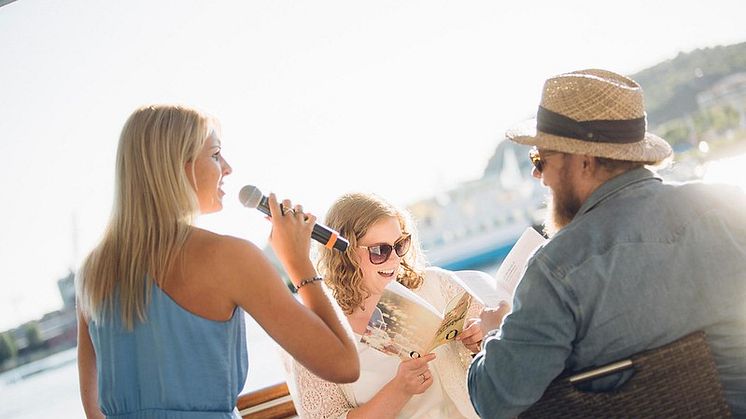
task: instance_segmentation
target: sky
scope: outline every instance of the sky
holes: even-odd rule
[[[130,0],[126,1],[18,0],[0,8],[0,191],[0,332],[62,306],[55,282],[77,267],[100,237],[112,207],[114,158],[120,129],[134,108],[149,103],[185,103],[208,111],[222,122],[223,154],[235,170],[225,181],[224,212],[200,218],[200,225],[220,233],[243,237],[263,246],[270,228],[260,214],[241,207],[236,195],[248,183],[303,204],[305,209],[321,217],[336,197],[348,191],[375,192],[402,207],[479,176],[507,127],[535,113],[543,81],[554,74],[591,67],[631,74],[692,49],[746,42],[746,3],[739,0],[627,2],[539,1],[263,1]]]

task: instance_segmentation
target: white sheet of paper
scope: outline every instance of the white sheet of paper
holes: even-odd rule
[[[495,289],[495,278],[485,272],[473,270],[455,271],[455,273],[465,288],[481,303],[487,307],[497,307],[501,301],[511,301],[513,297],[503,289]]]
[[[443,313],[439,311],[432,305],[421,297],[412,291],[396,281],[392,281],[385,287],[386,291],[383,292],[388,291],[398,295],[402,298],[411,301],[416,304],[426,309],[432,313],[441,320],[443,317]]]
[[[495,285],[497,289],[503,288],[511,295],[510,302],[527,266],[528,261],[538,247],[547,241],[544,237],[533,228],[529,226],[522,234],[499,267],[495,276],[496,280]]]
[[[483,304],[487,307],[498,307],[500,301],[506,301],[512,304],[513,296],[525,270],[529,259],[540,245],[546,242],[545,238],[530,226],[521,235],[498,269],[495,277],[481,271],[471,270],[464,270],[455,272],[465,288]]]

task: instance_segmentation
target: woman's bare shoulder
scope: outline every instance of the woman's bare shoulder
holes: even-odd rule
[[[238,254],[244,256],[261,255],[263,251],[250,241],[240,238],[234,236],[218,234],[204,229],[195,228],[192,233],[189,240],[191,245],[198,250],[206,252],[206,255],[217,257],[231,257]]]
[[[186,253],[191,256],[193,263],[191,264],[192,272],[199,272],[221,284],[221,288],[229,295],[237,289],[245,287],[247,283],[265,282],[265,280],[280,278],[278,274],[265,254],[260,248],[250,241],[229,235],[223,235],[201,229],[195,229],[190,238],[187,245],[189,249]]]
[[[198,262],[199,266],[192,265],[192,269],[197,271],[210,272],[212,277],[221,277],[226,281],[231,282],[252,277],[256,273],[266,273],[267,270],[272,269],[271,264],[262,250],[250,241],[229,235],[222,235],[209,231],[195,228],[187,242],[185,255],[194,262]]]

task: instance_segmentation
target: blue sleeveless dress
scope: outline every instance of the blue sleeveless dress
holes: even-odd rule
[[[117,308],[99,324],[89,320],[89,332],[95,349],[98,378],[99,405],[106,417],[121,419],[159,418],[176,419],[237,418],[236,400],[245,383],[248,367],[244,311],[237,307],[230,320],[224,322],[208,320],[185,310],[154,284],[152,288],[152,300],[148,307],[146,322],[137,324],[132,331],[126,331]]]

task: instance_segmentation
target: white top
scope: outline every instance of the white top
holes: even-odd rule
[[[361,369],[360,378],[356,382],[349,385],[351,391],[358,406],[368,402],[385,385],[395,377],[401,360],[397,357],[385,354],[359,341],[362,336],[355,334],[356,342],[360,359]],[[404,418],[458,418],[463,417],[455,408],[455,404],[445,392],[442,386],[440,376],[433,371],[432,377],[433,383],[424,393],[413,396],[407,404],[403,407],[398,416]],[[438,356],[442,356],[437,347],[434,351]],[[431,366],[432,371],[435,366]]]
[[[347,384],[330,383],[315,376],[286,354],[284,354],[288,386],[300,418],[345,418],[349,411],[367,402],[387,383],[395,377],[400,361],[398,357],[387,355],[360,342],[360,335],[355,335],[361,367],[360,377],[355,383]],[[471,353],[459,342],[450,342],[435,349],[436,359],[429,364],[434,383],[423,393],[412,397],[399,413],[398,417],[427,419],[478,418],[471,405],[466,388],[466,370],[471,360]],[[422,287],[412,290],[439,310],[443,310],[452,297],[461,291],[460,287],[451,280],[453,273],[437,268],[426,268]],[[466,317],[478,317],[482,307],[474,298]]]

